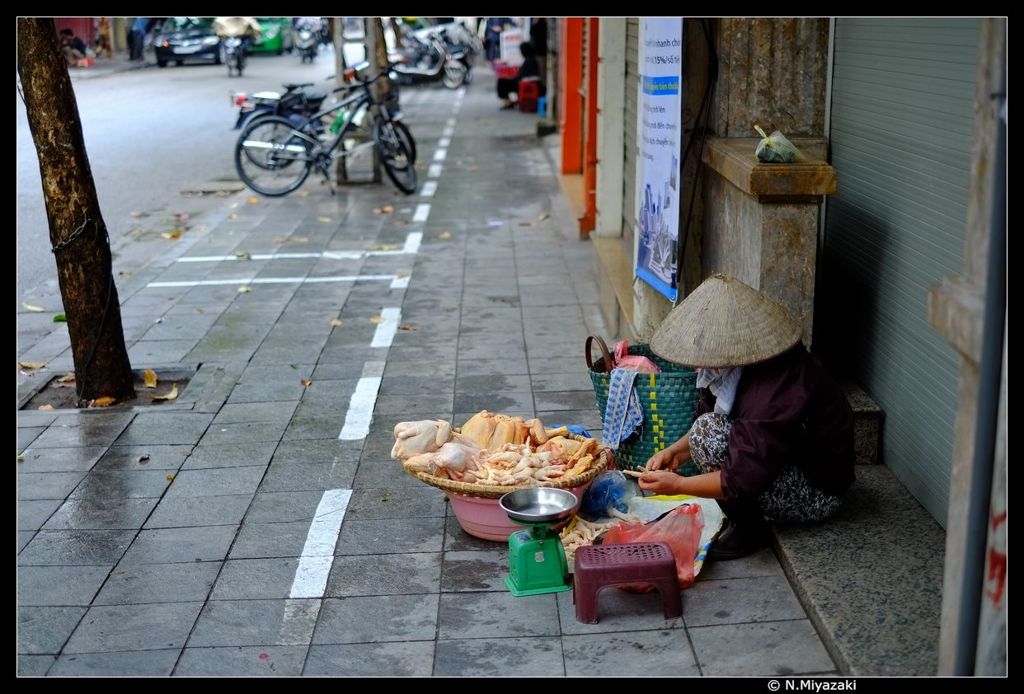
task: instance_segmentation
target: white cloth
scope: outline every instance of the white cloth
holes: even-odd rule
[[[709,388],[716,398],[715,412],[724,415],[729,415],[733,406],[736,392],[742,372],[742,367],[720,369],[702,368],[697,375],[696,388]]]

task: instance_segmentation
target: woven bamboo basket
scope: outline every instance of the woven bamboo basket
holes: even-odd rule
[[[434,476],[424,472],[405,471],[412,476],[432,486],[448,491],[468,496],[496,499],[512,491],[529,487],[539,487],[572,489],[587,484],[603,471],[615,465],[612,451],[598,442],[597,459],[587,471],[573,477],[564,477],[531,485],[487,485],[465,482]],[[571,436],[574,440],[583,441],[588,440],[581,436]]]

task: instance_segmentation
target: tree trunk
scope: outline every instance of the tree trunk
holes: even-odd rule
[[[120,401],[135,398],[132,374],[124,339],[117,291],[113,279],[108,235],[101,213],[86,151],[74,92],[52,19],[18,18],[18,71],[23,89],[27,116],[38,157],[51,242],[56,258],[59,284],[72,347],[78,397],[84,400],[108,395]]]

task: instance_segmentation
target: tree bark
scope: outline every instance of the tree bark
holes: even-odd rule
[[[135,397],[131,367],[125,345],[117,291],[114,284],[108,235],[101,213],[86,150],[76,101],[67,68],[52,19],[18,18],[18,70],[24,95],[27,117],[38,156],[51,244],[54,250],[61,294],[71,341],[78,397],[83,400],[109,396],[121,401]]]

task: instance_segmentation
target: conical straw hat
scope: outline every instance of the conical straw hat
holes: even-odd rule
[[[671,311],[654,333],[650,343],[651,350],[658,356],[669,361],[689,366],[715,368],[743,366],[767,360],[786,351],[801,339],[801,328],[782,306],[732,276],[716,273],[699,285],[693,293]]]

